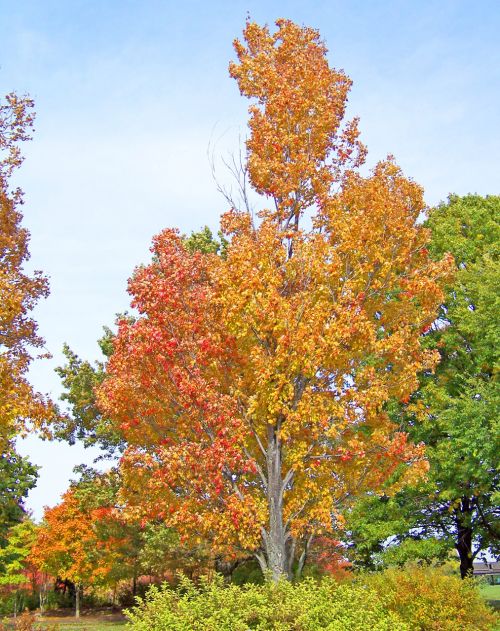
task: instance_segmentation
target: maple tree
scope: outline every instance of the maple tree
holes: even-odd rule
[[[22,215],[19,208],[23,201],[21,189],[10,190],[9,180],[14,170],[21,165],[23,158],[18,144],[29,139],[33,123],[33,103],[31,99],[10,93],[0,105],[0,399],[0,439],[3,448],[12,436],[24,428],[27,420],[39,422],[47,420],[50,415],[49,406],[41,395],[34,392],[25,376],[32,358],[29,349],[43,347],[43,340],[37,333],[37,324],[29,315],[38,300],[48,294],[48,281],[38,270],[29,276],[24,270],[24,265],[29,257],[28,245],[30,233],[21,225]]]
[[[71,485],[59,504],[45,510],[43,521],[36,534],[36,539],[31,549],[30,560],[39,570],[62,581],[69,581],[75,588],[75,615],[79,617],[81,597],[84,587],[109,587],[115,590],[120,581],[132,578],[135,587],[140,568],[139,555],[142,547],[141,528],[139,524],[129,522],[116,502],[116,496],[119,480],[118,473],[114,470],[104,473],[85,467],[80,467],[81,479]]]
[[[34,118],[32,99],[11,93],[0,103],[0,475],[0,538],[4,535],[7,529],[23,517],[22,501],[36,481],[36,468],[17,454],[13,440],[15,436],[26,429],[29,422],[40,427],[51,415],[51,406],[40,394],[35,392],[28,381],[26,375],[32,359],[31,350],[43,347],[43,340],[37,333],[37,325],[30,314],[37,301],[48,294],[48,281],[38,270],[30,275],[23,269],[30,255],[28,249],[29,233],[22,225],[22,214],[20,210],[23,200],[21,189],[11,189],[10,180],[13,173],[22,163],[23,159],[20,149],[21,142],[29,140]]]
[[[63,495],[61,503],[53,507],[45,509],[43,521],[36,534],[36,539],[32,547],[29,559],[31,563],[41,571],[55,577],[71,581],[75,586],[75,616],[80,617],[80,597],[83,586],[92,583],[97,565],[96,537],[94,532],[91,512],[83,510],[73,488],[71,488]]]
[[[275,580],[301,571],[313,540],[342,523],[341,506],[359,494],[384,488],[387,493],[422,475],[428,469],[422,446],[412,444],[389,418],[385,406],[390,399],[407,400],[418,384],[418,372],[435,366],[439,353],[421,346],[421,332],[431,326],[443,297],[442,286],[454,267],[451,258],[433,261],[427,249],[429,234],[417,221],[425,206],[420,186],[406,178],[391,158],[379,163],[366,178],[358,172],[367,152],[358,139],[357,119],[343,124],[350,79],[342,72],[330,68],[319,32],[279,19],[276,33],[248,21],[242,42],[234,41],[238,60],[229,67],[243,95],[256,100],[250,108],[250,134],[247,144],[247,170],[251,186],[268,201],[255,218],[248,208],[232,209],[221,217],[225,256],[188,248],[176,230],[165,230],[153,240],[153,262],[137,269],[128,286],[138,318],[121,321],[97,400],[103,413],[119,428],[128,445],[123,461],[124,492],[139,498],[147,515],[160,515],[187,537],[209,540],[215,551],[252,553]]]

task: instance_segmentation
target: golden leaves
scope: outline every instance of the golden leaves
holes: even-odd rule
[[[421,330],[432,322],[443,296],[442,287],[452,270],[452,261],[431,262],[425,247],[430,235],[416,222],[425,207],[421,188],[405,176],[391,158],[378,164],[366,178],[355,171],[365,154],[358,140],[357,120],[341,127],[350,80],[341,72],[330,69],[318,33],[281,19],[276,34],[249,22],[244,32],[245,44],[235,43],[238,61],[229,68],[244,94],[258,101],[251,107],[248,167],[253,188],[273,198],[275,209],[262,211],[257,222],[247,213],[232,210],[222,216],[222,229],[229,238],[224,257],[188,251],[175,231],[165,231],[154,240],[154,262],[138,270],[128,285],[141,318],[121,326],[99,398],[103,411],[118,424],[131,447],[127,459],[151,493],[149,505],[154,510],[164,494],[173,508],[170,519],[181,531],[202,533],[217,548],[227,545],[253,550],[259,545],[260,529],[269,523],[271,467],[279,467],[286,527],[296,536],[329,531],[338,506],[360,493],[392,488],[424,473],[426,465],[422,447],[408,444],[405,435],[397,432],[384,408],[391,399],[405,400],[417,386],[417,372],[432,366],[436,356],[421,347]],[[312,210],[309,224],[302,220],[307,209]]]
[[[33,103],[30,99],[18,97],[14,94],[8,94],[5,103],[0,104],[0,390],[0,445],[14,434],[25,429],[28,420],[40,425],[50,418],[52,411],[43,397],[33,391],[25,376],[32,358],[30,352],[31,348],[42,348],[43,340],[38,336],[36,323],[30,316],[30,312],[40,298],[48,295],[48,280],[38,271],[29,277],[23,268],[29,256],[28,246],[29,234],[21,225],[22,215],[18,207],[22,202],[21,190],[10,191],[8,180],[14,169],[20,166],[23,160],[18,143],[29,139],[34,116],[32,112]]]
[[[246,47],[236,39],[235,48],[239,63],[230,63],[230,74],[237,80],[242,94],[257,101],[259,105],[251,105],[249,124],[251,135],[247,142],[249,175],[252,184],[258,192],[274,197],[277,210],[264,213],[285,222],[300,217],[305,209],[328,194],[332,182],[340,177],[342,169],[348,164],[358,165],[363,162],[365,150],[358,140],[357,120],[352,121],[340,130],[351,80],[342,72],[330,68],[326,56],[326,49],[316,30],[299,26],[288,20],[277,20],[278,30],[272,36],[267,28],[248,22],[244,32]]]

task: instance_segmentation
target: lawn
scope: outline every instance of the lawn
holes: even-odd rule
[[[36,621],[36,631],[109,631],[116,629],[124,629],[126,623],[124,617],[120,614],[104,614],[100,613],[95,615],[90,614],[84,615],[77,621],[72,615],[49,615],[43,618],[37,616]],[[3,621],[7,629],[15,629],[11,618],[9,621]]]
[[[485,600],[491,600],[500,601],[500,584],[496,585],[482,584],[480,587],[481,594]]]
[[[45,621],[39,625],[41,630],[46,631],[106,631],[114,629],[125,629],[125,621],[112,621],[100,620],[97,618],[89,618],[87,619],[83,619],[78,622],[74,620],[63,620],[59,619],[50,621]]]

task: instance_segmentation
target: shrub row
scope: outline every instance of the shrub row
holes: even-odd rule
[[[495,616],[484,603],[475,584],[428,569],[413,568],[406,570],[390,570],[376,574],[362,576],[350,582],[339,583],[330,578],[320,580],[306,579],[296,585],[283,581],[277,585],[269,584],[224,585],[220,576],[211,581],[203,580],[197,585],[184,578],[177,589],[173,590],[167,586],[152,587],[144,599],[138,599],[138,605],[127,612],[129,619],[129,628],[135,631],[226,631],[272,630],[281,631],[365,631],[369,629],[373,631],[492,631],[495,627]]]

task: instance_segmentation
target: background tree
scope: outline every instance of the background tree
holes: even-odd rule
[[[144,496],[138,488],[139,501],[134,504],[129,500],[134,499],[134,493],[130,493],[127,479],[123,480],[121,468],[116,468],[103,473],[89,467],[82,466],[75,469],[82,477],[73,486],[76,496],[83,510],[91,513],[94,533],[96,537],[96,548],[99,553],[99,570],[95,573],[100,575],[102,583],[115,586],[121,581],[128,580],[132,582],[131,596],[136,596],[138,579],[143,575],[154,581],[172,580],[177,572],[181,571],[191,576],[207,572],[214,564],[215,560],[205,542],[198,537],[183,538],[158,515],[154,520],[148,520],[144,508]]]
[[[33,543],[36,537],[36,526],[30,518],[26,517],[23,520],[12,526],[7,535],[5,544],[0,550],[0,588],[3,592],[6,589],[14,593],[13,605],[14,611],[14,616],[23,609],[24,593],[23,589],[33,581],[29,574],[33,572],[33,569],[29,562],[29,557]]]
[[[257,101],[250,109],[250,136],[247,143],[249,183],[271,203],[254,222],[249,211],[234,209],[222,217],[222,230],[228,242],[224,257],[189,250],[175,231],[167,230],[154,239],[152,264],[138,269],[128,285],[139,315],[135,322],[121,321],[98,400],[103,412],[121,430],[129,447],[123,460],[134,488],[143,488],[152,512],[159,511],[181,532],[196,533],[211,543],[215,550],[233,548],[252,553],[274,579],[292,574],[295,558],[304,562],[313,538],[331,531],[346,500],[369,490],[397,487],[419,476],[427,468],[421,447],[412,445],[384,411],[390,399],[407,400],[418,384],[417,373],[434,366],[438,353],[422,348],[421,331],[432,324],[443,295],[440,285],[453,267],[451,261],[434,262],[427,252],[428,232],[416,222],[424,207],[421,188],[406,178],[391,160],[379,163],[367,178],[356,172],[366,152],[358,140],[357,120],[342,124],[350,81],[344,73],[330,68],[318,32],[280,19],[276,33],[249,22],[244,33],[245,43],[234,42],[238,60],[229,67],[243,94]]]
[[[103,473],[91,468],[82,466],[75,469],[81,474],[80,480],[72,485],[73,490],[81,510],[90,516],[95,543],[93,583],[109,587],[115,592],[121,581],[132,581],[132,595],[136,595],[137,581],[142,572],[141,563],[141,553],[143,546],[143,525],[136,519],[128,518],[126,507],[120,503],[118,497],[122,482],[119,471],[115,468]]]
[[[391,566],[404,566],[407,562],[428,564],[445,561],[448,557],[452,545],[448,539],[431,532],[425,536],[422,530],[417,528],[413,511],[418,500],[415,496],[415,488],[408,487],[393,496],[372,494],[359,499],[346,514],[345,532],[341,534],[346,546],[346,555],[355,568],[366,570],[378,570]],[[418,497],[422,497],[425,484],[420,480]]]
[[[38,300],[48,294],[48,280],[37,270],[31,276],[25,273],[24,265],[29,257],[28,245],[29,233],[21,224],[22,216],[19,208],[23,201],[20,189],[10,190],[9,179],[15,169],[21,165],[23,159],[18,144],[29,139],[33,123],[33,103],[30,98],[9,94],[0,105],[0,398],[0,440],[3,447],[14,434],[24,428],[26,419],[39,422],[48,419],[49,410],[42,396],[34,392],[25,376],[31,361],[30,348],[43,348],[43,339],[37,335],[37,325],[29,314]]]
[[[393,543],[405,542],[401,551],[389,550],[389,559],[402,561],[410,555],[446,557],[451,547],[458,551],[462,578],[471,573],[474,558],[483,551],[499,552],[500,525],[498,464],[500,451],[499,435],[500,403],[498,386],[499,300],[500,279],[498,260],[500,237],[500,197],[470,195],[463,197],[453,196],[431,212],[426,225],[433,231],[429,250],[436,261],[445,252],[452,252],[459,269],[442,305],[439,318],[424,336],[426,345],[440,352],[441,360],[435,374],[423,374],[420,388],[413,396],[407,409],[395,411],[414,441],[424,441],[430,464],[429,476],[425,483],[406,489],[392,500],[374,497],[352,516],[354,537],[369,553],[381,548],[381,544],[388,536],[397,535]]]
[[[48,402],[38,393],[34,392],[26,377],[32,359],[31,350],[43,348],[43,340],[37,333],[37,325],[30,314],[37,301],[48,294],[48,280],[37,270],[31,276],[25,272],[24,267],[29,257],[29,233],[22,225],[23,216],[20,210],[23,200],[21,189],[10,188],[10,177],[23,161],[19,145],[30,138],[34,117],[32,99],[11,93],[0,104],[0,546],[8,528],[23,517],[22,500],[36,483],[36,468],[16,453],[13,440],[16,435],[25,430],[30,422],[39,427],[50,418],[52,411]]]
[[[31,551],[30,560],[40,571],[73,583],[75,587],[75,616],[80,617],[80,600],[83,587],[92,583],[98,568],[96,544],[96,539],[90,513],[83,510],[75,494],[74,489],[70,489],[63,496],[61,503],[51,508],[46,508],[43,521],[37,532],[37,536]]]
[[[431,464],[432,501],[424,504],[421,516],[427,529],[452,538],[459,554],[462,577],[471,572],[473,559],[482,550],[489,547],[499,550],[500,534],[499,512],[500,396],[498,385],[500,313],[500,269],[499,265],[500,239],[500,197],[482,197],[470,195],[462,198],[451,196],[448,203],[440,205],[431,213],[427,224],[432,231],[431,254],[436,259],[446,250],[454,255],[458,268],[456,280],[447,295],[441,311],[441,320],[429,334],[428,344],[440,350],[441,361],[435,376],[426,378],[421,391],[415,401],[416,413],[422,415],[423,422],[415,427],[414,437],[426,443]]]
[[[8,529],[16,523],[22,520],[25,514],[23,506],[23,501],[27,495],[29,490],[35,485],[37,477],[37,468],[29,463],[27,459],[20,456],[16,452],[12,447],[8,447],[0,455],[0,547],[3,545]]]
[[[125,447],[123,438],[97,408],[95,398],[95,389],[105,378],[104,364],[101,360],[92,364],[86,360],[82,360],[72,351],[68,345],[64,345],[63,352],[66,359],[66,365],[55,369],[62,381],[63,393],[60,398],[69,405],[69,413],[59,416],[52,426],[54,437],[61,440],[65,440],[72,444],[78,439],[86,446],[98,445],[107,455],[112,456],[123,451]],[[110,328],[104,327],[104,334],[98,342],[104,357],[109,357],[113,351],[113,334]]]

